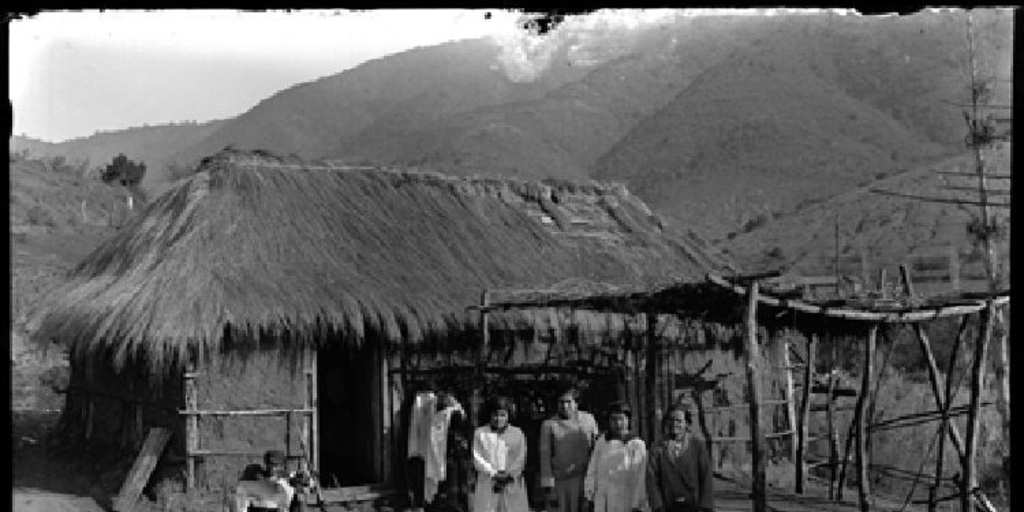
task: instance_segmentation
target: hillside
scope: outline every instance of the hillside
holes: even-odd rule
[[[975,253],[966,225],[979,213],[979,207],[917,200],[874,192],[878,190],[931,198],[976,200],[978,196],[974,190],[954,190],[945,187],[977,187],[977,179],[967,176],[944,174],[950,172],[974,173],[974,156],[965,155],[910,170],[843,193],[825,201],[807,204],[792,213],[778,217],[753,230],[732,235],[721,244],[722,249],[747,269],[754,271],[780,268],[807,275],[832,275],[836,248],[836,223],[838,219],[839,252],[843,271],[857,270],[850,260],[857,260],[862,248],[868,259],[872,274],[885,265],[892,271],[911,254],[937,255],[940,264],[951,243],[957,250],[963,275],[981,274],[981,255]],[[1008,174],[1010,145],[1006,143],[991,155],[989,172]],[[993,179],[988,181],[991,189],[1004,191],[992,198],[992,202],[1008,202],[1010,181]],[[1010,242],[1008,237],[997,245],[1008,284]],[[996,218],[1010,228],[1009,209],[993,208]]]
[[[71,166],[53,166],[49,160],[12,158],[9,163],[12,299],[12,318],[17,326],[23,313],[62,278],[63,274],[69,270],[101,241],[115,232],[116,228],[131,214],[126,205],[127,189],[106,185],[96,180],[79,176]],[[135,196],[135,211],[144,207],[139,197]]]
[[[498,65],[499,48],[485,39],[454,42],[425,48],[418,48],[365,63],[348,71],[287,89],[261,102],[246,113],[232,120],[204,141],[175,155],[178,162],[195,162],[229,145],[241,148],[260,148],[283,154],[295,153],[312,159],[326,156],[342,142],[364,131],[378,131],[402,127],[406,129],[429,125],[446,116],[483,107],[541,97],[546,92],[582,76],[585,70],[564,66],[552,65],[554,71],[532,81],[518,82],[510,80]]]
[[[158,186],[168,162],[185,166],[230,145],[344,162],[412,166],[459,174],[489,174],[571,178],[588,177],[623,182],[658,212],[715,240],[888,175],[962,151],[963,121],[958,101],[964,101],[965,17],[963,11],[887,17],[822,15],[670,17],[635,26],[567,21],[548,34],[509,40],[469,40],[416,49],[371,61],[350,70],[280,91],[234,119],[192,126],[133,129],[60,144],[61,152],[73,160],[87,155],[96,164],[119,150],[148,163],[150,190]],[[1011,19],[1005,12],[975,11],[982,47],[981,60],[1000,77],[1008,77],[1012,43]],[[997,97],[1008,97],[1008,81],[997,82]]]
[[[659,211],[679,221],[690,222],[714,239],[750,224],[868,183],[872,180],[961,150],[964,130],[960,108],[938,100],[967,96],[959,77],[955,52],[964,45],[957,18],[918,15],[889,20],[865,20],[843,17],[800,17],[771,20],[780,28],[745,50],[707,70],[659,112],[642,122],[596,163],[596,178],[620,180]]]

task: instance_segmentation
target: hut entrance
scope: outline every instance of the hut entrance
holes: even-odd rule
[[[327,487],[350,486],[380,482],[384,480],[379,432],[382,428],[381,408],[377,402],[381,395],[380,351],[374,343],[367,342],[358,348],[339,346],[320,349],[317,368],[317,386],[319,425],[319,461],[321,480]]]

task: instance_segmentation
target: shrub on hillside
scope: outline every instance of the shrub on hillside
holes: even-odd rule
[[[115,157],[111,163],[106,166],[101,176],[103,181],[109,183],[115,182],[123,186],[130,187],[137,187],[141,182],[145,174],[146,168],[145,164],[141,162],[135,162],[129,159],[122,153]]]

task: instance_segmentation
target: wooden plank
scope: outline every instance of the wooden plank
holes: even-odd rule
[[[869,498],[871,493],[870,488],[866,447],[866,407],[873,374],[873,362],[878,326],[874,325],[869,328],[866,345],[861,388],[858,398],[856,413],[856,439],[858,480],[857,484],[858,490],[858,501],[861,512],[868,512],[870,508]]]
[[[992,335],[995,306],[990,300],[982,317],[983,325],[975,349],[974,361],[972,368],[970,394],[970,409],[967,424],[967,434],[964,458],[964,477],[961,482],[961,510],[970,512],[971,500],[977,486],[977,468],[975,458],[979,426],[980,395],[984,384],[985,373],[987,366],[987,348]]]
[[[817,334],[811,334],[807,336],[806,351],[806,364],[803,371],[804,381],[800,414],[798,418],[798,433],[795,469],[796,471],[795,492],[801,495],[804,491],[805,479],[805,461],[806,445],[808,440],[809,428],[811,393],[810,393],[814,376],[814,365],[817,340]]]
[[[758,297],[758,283],[755,279],[747,285],[746,330],[745,338],[747,377],[749,394],[750,428],[752,447],[752,461],[754,512],[767,512],[765,453],[765,443],[760,406],[761,398],[761,378],[759,370],[759,357],[757,313]]]
[[[137,457],[128,473],[127,477],[114,501],[113,509],[118,512],[132,512],[139,501],[141,494],[153,471],[161,454],[170,438],[171,434],[170,429],[160,427],[150,428],[146,439]]]

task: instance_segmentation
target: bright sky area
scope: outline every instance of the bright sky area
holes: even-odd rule
[[[13,133],[53,142],[129,127],[187,121],[201,122],[237,116],[277,92],[296,84],[339,73],[365,61],[417,47],[514,31],[521,12],[493,10],[416,10],[245,12],[227,11],[113,11],[45,12],[9,23],[9,91],[14,112]]]

